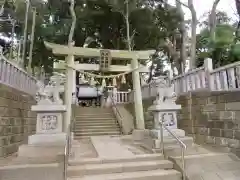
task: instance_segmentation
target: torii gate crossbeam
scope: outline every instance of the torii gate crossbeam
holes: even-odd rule
[[[100,53],[101,49],[86,48],[78,47],[71,47],[45,42],[45,44],[47,48],[52,50],[52,51],[55,55],[66,56],[66,62],[68,66],[72,67],[75,65],[74,60],[74,56],[87,57],[100,57]],[[142,100],[142,95],[141,91],[139,71],[134,71],[132,72],[133,82],[134,101],[136,124],[136,129],[141,130],[145,129]],[[130,51],[122,50],[124,51],[118,50],[109,50],[111,54],[111,57],[117,59],[121,60],[122,59],[127,59],[131,60],[131,67],[132,69],[136,69],[140,66],[138,60],[145,60],[149,59],[150,55],[154,53],[155,51],[154,50],[144,51]],[[65,97],[67,109],[66,117],[65,128],[66,129],[71,120],[69,114],[71,114],[71,102],[73,82],[73,78],[74,72],[72,68],[67,68],[67,75],[65,91]]]

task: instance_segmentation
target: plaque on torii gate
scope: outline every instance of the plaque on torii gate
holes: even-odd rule
[[[100,60],[99,62],[100,68],[99,70],[104,72],[105,71],[109,71],[111,64],[112,61],[111,52],[110,50],[100,50]]]

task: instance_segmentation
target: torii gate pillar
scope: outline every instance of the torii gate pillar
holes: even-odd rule
[[[70,126],[72,115],[72,101],[73,85],[74,81],[73,80],[74,74],[74,70],[71,68],[66,68],[66,80],[65,85],[64,100],[66,107],[66,112],[64,114],[64,131],[67,132],[68,128],[69,124]],[[66,57],[66,61],[67,65],[72,66],[74,66],[74,55],[69,55],[67,56]]]
[[[133,84],[134,102],[135,115],[136,121],[136,129],[141,130],[145,129],[145,127],[143,111],[142,97],[140,81],[139,71],[137,70],[138,71],[133,71],[132,76],[133,80]],[[138,68],[138,59],[137,57],[133,57],[131,63],[132,68],[134,69]]]

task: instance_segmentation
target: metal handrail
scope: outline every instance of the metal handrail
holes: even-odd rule
[[[64,151],[64,167],[63,176],[64,180],[67,180],[67,170],[70,153],[70,150],[72,142],[71,141],[72,139],[71,134],[73,126],[73,122],[75,122],[75,118],[68,126],[67,130],[66,141]]]
[[[117,113],[122,120],[122,117],[118,109],[118,107],[117,107],[112,95],[114,94],[112,94],[111,93],[110,98],[112,102],[112,104],[116,110]],[[119,122],[120,132],[122,133],[123,132],[122,129],[122,122],[121,124],[122,121]]]
[[[161,130],[161,142],[160,147],[162,151],[163,154],[165,154],[164,151],[164,147],[163,128],[167,130],[170,135],[175,139],[176,139],[181,148],[181,154],[182,168],[183,180],[186,180],[186,176],[185,161],[185,151],[187,147],[185,143],[180,139],[168,128],[167,128],[165,124],[162,124],[164,123],[160,121],[159,123]]]
[[[122,117],[117,107],[112,95],[114,94],[112,94],[111,93],[110,98],[112,102],[112,104],[115,108],[120,118],[122,118]]]

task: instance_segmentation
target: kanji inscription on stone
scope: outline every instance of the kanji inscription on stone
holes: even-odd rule
[[[100,65],[99,63],[100,67],[100,70],[103,71],[108,71],[111,64],[112,59],[110,50],[100,50]]]
[[[58,117],[55,115],[44,115],[41,117],[42,125],[42,130],[53,130],[57,129],[58,121]]]

